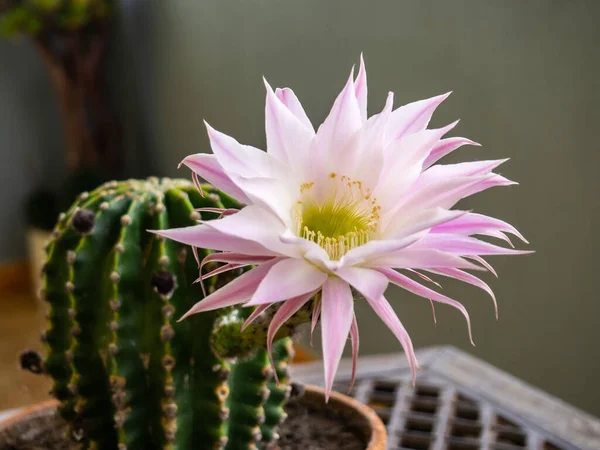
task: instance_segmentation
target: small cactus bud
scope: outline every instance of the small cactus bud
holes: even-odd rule
[[[95,223],[95,215],[92,211],[85,209],[78,209],[74,214],[72,218],[72,227],[77,231],[81,233],[86,234],[90,232],[93,228]]]
[[[36,352],[32,350],[24,351],[20,356],[20,365],[21,369],[29,371],[35,374],[39,374],[43,373],[43,362],[41,356]]]
[[[169,272],[165,271],[158,271],[152,274],[151,283],[153,287],[159,294],[163,295],[167,295],[172,292],[175,286],[175,282],[173,274]]]

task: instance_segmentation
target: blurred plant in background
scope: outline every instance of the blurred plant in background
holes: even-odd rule
[[[93,189],[103,181],[117,176],[121,156],[120,147],[120,127],[110,107],[105,84],[105,64],[114,0],[0,0],[0,32],[6,37],[25,36],[32,40],[47,70],[58,99],[60,113],[64,128],[65,158],[67,169],[67,176],[59,193],[39,186],[29,198],[26,207],[28,224],[36,229],[50,230],[54,224],[58,213],[72,202],[79,192]]]

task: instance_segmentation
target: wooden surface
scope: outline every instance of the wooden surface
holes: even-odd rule
[[[23,291],[27,289],[30,284],[30,269],[27,261],[16,261],[14,262],[10,262],[0,263],[0,292],[4,297],[8,293]]]
[[[18,365],[18,357],[23,350],[30,349],[41,351],[42,345],[39,338],[44,322],[44,314],[38,303],[29,292],[6,292],[4,289],[0,295],[0,410],[20,407],[45,400],[49,398],[50,383],[48,379],[21,370]]]

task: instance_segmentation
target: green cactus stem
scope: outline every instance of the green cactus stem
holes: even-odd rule
[[[42,295],[49,303],[49,327],[42,337],[47,347],[44,361],[29,352],[20,359],[23,367],[35,372],[44,372],[53,378],[52,394],[60,401],[59,412],[69,423],[71,436],[80,442],[82,448],[101,450],[210,450],[224,448],[231,450],[251,450],[276,438],[276,427],[284,417],[283,405],[290,389],[285,369],[291,354],[290,337],[298,325],[310,321],[310,303],[280,329],[275,346],[275,362],[281,384],[274,383],[265,348],[267,327],[276,308],[270,308],[241,333],[241,326],[251,309],[231,308],[194,315],[180,323],[176,320],[203,297],[201,286],[192,282],[198,277],[198,263],[189,247],[147,232],[151,229],[175,228],[195,225],[201,217],[196,209],[205,207],[226,208],[239,207],[235,201],[207,185],[202,185],[202,193],[187,180],[151,179],[108,183],[89,193],[82,194],[70,210],[60,216],[47,251]],[[228,272],[207,280],[205,284],[209,293],[235,277],[239,272]],[[203,258],[209,252],[198,248],[198,257]],[[217,218],[213,213],[204,213],[207,220]]]

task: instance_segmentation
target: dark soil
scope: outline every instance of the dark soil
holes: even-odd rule
[[[301,397],[291,401],[287,407],[288,418],[279,430],[280,438],[278,444],[270,446],[270,450],[364,450],[366,445],[360,423],[353,423],[352,417],[343,417],[322,403],[305,402]],[[8,430],[0,432],[0,450],[75,450],[79,448],[74,441],[65,439],[66,424],[54,414],[47,413],[27,422],[22,422]]]
[[[331,410],[326,409],[325,405],[322,406],[302,403],[301,401],[293,401],[288,404],[286,410],[289,416],[279,430],[280,438],[278,444],[274,449],[283,450],[365,450],[366,444],[357,424],[353,424],[351,419],[342,417]]]

